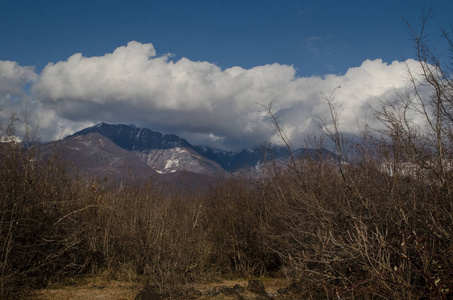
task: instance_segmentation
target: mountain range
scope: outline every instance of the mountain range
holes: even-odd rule
[[[286,147],[275,146],[269,147],[256,147],[238,152],[234,152],[217,149],[206,146],[194,146],[184,139],[174,134],[164,134],[132,125],[99,123],[99,124],[81,130],[61,140],[43,145],[41,151],[42,155],[47,157],[57,149],[60,153],[63,160],[68,163],[69,168],[76,170],[80,173],[98,177],[106,175],[120,180],[126,176],[137,178],[148,178],[152,176],[157,177],[161,180],[171,182],[177,181],[181,183],[182,178],[219,177],[246,170],[255,170],[267,160],[273,159],[283,161],[289,158],[290,153]],[[313,158],[331,156],[334,154],[325,149],[313,149],[301,148],[294,151],[293,156],[307,156]]]

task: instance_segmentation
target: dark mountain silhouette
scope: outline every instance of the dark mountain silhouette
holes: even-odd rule
[[[64,139],[42,147],[43,156],[49,156],[55,148],[62,152],[62,157],[68,161],[68,166],[83,173],[95,176],[107,175],[121,181],[126,175],[136,179],[140,178],[159,177],[167,182],[172,182],[176,178],[185,178],[185,182],[191,182],[190,178],[194,178],[201,174],[203,178],[212,177],[220,177],[243,170],[253,170],[254,176],[259,176],[261,168],[267,161],[277,161],[284,164],[290,157],[290,153],[286,147],[277,146],[257,147],[236,152],[221,150],[205,146],[194,146],[184,139],[173,134],[164,134],[132,125],[99,123],[70,135]],[[313,149],[299,148],[291,154],[296,158],[303,157],[312,159],[329,158],[334,158],[333,154],[325,149]]]
[[[130,151],[139,151],[163,149],[169,149],[177,147],[188,148],[194,149],[194,147],[184,139],[172,134],[164,134],[144,128],[139,128],[134,125],[124,125],[122,124],[116,125],[104,123],[100,123],[94,126],[89,127],[75,133],[67,138],[79,135],[84,135],[96,132],[106,137],[123,149]]]

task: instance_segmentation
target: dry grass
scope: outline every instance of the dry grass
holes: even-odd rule
[[[91,282],[91,281],[84,284],[67,286],[56,285],[50,286],[47,288],[34,291],[24,299],[49,300],[65,299],[70,300],[82,299],[109,300],[121,300],[134,299],[136,295],[140,290],[141,286],[135,283],[118,281],[103,281],[99,282],[97,281]]]
[[[127,281],[121,281],[106,279],[99,276],[94,278],[87,278],[69,284],[61,285],[51,285],[45,289],[35,290],[24,299],[49,300],[58,300],[62,299],[73,300],[83,299],[112,300],[121,300],[134,299],[143,286],[140,284]],[[219,289],[225,286],[232,287],[238,284],[246,288],[249,280],[243,279],[236,280],[226,280],[214,283],[199,283],[191,284],[185,287],[192,287],[202,292],[209,291],[216,288]],[[290,281],[282,279],[262,279],[262,280],[269,295],[278,295],[277,290],[285,287],[289,285]],[[220,300],[237,299],[237,296],[229,296],[224,294],[220,294],[215,296],[204,295],[196,299],[203,300],[211,299],[214,300]],[[241,295],[247,299],[254,299],[258,296],[245,290]]]

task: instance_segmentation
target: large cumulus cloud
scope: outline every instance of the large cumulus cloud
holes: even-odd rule
[[[380,60],[367,60],[360,66],[349,69],[345,75],[327,75],[323,77],[297,77],[295,67],[276,63],[247,69],[236,67],[223,70],[214,64],[208,62],[192,61],[186,58],[173,60],[171,55],[156,56],[154,45],[131,42],[101,57],[85,57],[81,54],[74,54],[65,61],[48,64],[37,78],[33,78],[33,99],[56,121],[62,122],[72,128],[101,121],[133,123],[155,130],[179,134],[193,143],[200,143],[218,147],[235,148],[247,147],[269,141],[276,142],[274,129],[260,103],[265,105],[273,101],[280,121],[296,144],[302,141],[304,135],[315,127],[315,120],[328,114],[328,110],[321,93],[330,94],[336,87],[342,86],[334,92],[336,100],[343,103],[341,130],[345,132],[357,132],[357,124],[369,113],[368,104],[376,103],[406,85],[407,68],[417,68],[417,63],[412,60],[388,64]]]
[[[20,66],[17,62],[9,61],[0,61],[0,126],[6,126],[14,114],[20,120],[15,123],[17,132],[16,133],[18,139],[21,139],[27,126],[31,127],[38,137],[47,140],[52,140],[63,136],[65,132],[69,133],[87,126],[92,122],[87,122],[71,121],[61,117],[57,112],[52,109],[45,106],[31,95],[29,90],[31,86],[39,76],[34,70],[33,66]]]
[[[22,93],[23,89],[26,84],[35,80],[37,76],[34,71],[33,67],[23,67],[18,65],[17,62],[9,61],[0,61],[0,96],[13,95],[17,95]]]
[[[34,71],[33,67],[26,67],[20,66],[17,62],[9,61],[0,61],[0,130],[8,122],[4,119],[9,119],[14,114],[18,114],[18,111],[23,110],[24,103],[29,100],[24,90],[37,78],[37,74]]]

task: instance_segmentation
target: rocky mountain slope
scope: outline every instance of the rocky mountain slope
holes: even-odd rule
[[[145,128],[139,128],[133,125],[115,125],[104,123],[100,123],[94,126],[89,127],[73,134],[65,139],[65,140],[94,133],[100,134],[110,140],[119,147],[131,153],[141,161],[156,172],[160,174],[164,174],[173,173],[179,171],[188,171],[201,174],[215,175],[219,175],[225,170],[215,162],[207,158],[195,150],[197,149],[184,139],[172,134],[163,134],[159,132],[155,132]]]
[[[289,157],[289,151],[284,147],[277,146],[267,147],[257,147],[236,152],[226,151],[203,146],[194,146],[184,139],[172,134],[164,134],[132,125],[100,123],[91,127],[86,128],[52,144],[43,145],[42,153],[47,156],[56,149],[61,152],[64,159],[69,162],[71,167],[82,173],[96,176],[107,175],[117,179],[127,175],[136,178],[161,177],[168,181],[172,178],[181,177],[179,173],[185,172],[184,178],[198,176],[219,177],[242,170],[254,170],[254,174],[266,161],[275,160],[285,162]],[[293,155],[313,158],[326,157],[334,154],[324,149],[306,149],[302,148],[295,151]]]
[[[40,150],[42,156],[45,158],[55,155],[62,158],[71,171],[77,171],[84,175],[90,175],[98,177],[107,176],[111,177],[116,180],[120,180],[128,174],[132,175],[137,178],[146,178],[157,173],[132,153],[118,146],[111,140],[99,133],[94,132],[88,134],[75,136],[43,145]]]

